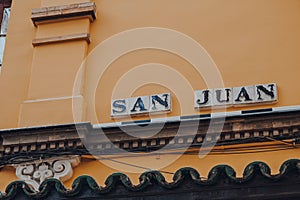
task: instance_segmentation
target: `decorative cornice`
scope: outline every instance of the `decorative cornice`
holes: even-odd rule
[[[119,197],[123,199],[135,199],[143,197],[143,199],[152,199],[156,196],[163,200],[172,199],[241,199],[269,199],[273,197],[275,199],[298,199],[300,196],[299,186],[300,180],[300,160],[294,159],[285,162],[280,166],[279,174],[272,175],[269,166],[262,162],[253,162],[246,167],[241,178],[236,177],[236,173],[233,168],[227,165],[220,165],[216,166],[210,171],[207,179],[201,177],[197,170],[187,167],[179,169],[174,175],[172,182],[167,182],[164,176],[158,171],[151,171],[143,173],[139,178],[140,183],[134,186],[127,175],[120,173],[115,173],[109,176],[105,182],[105,186],[99,186],[93,178],[89,176],[80,176],[72,183],[72,189],[67,189],[58,179],[47,179],[41,184],[38,192],[31,189],[25,182],[19,181],[14,182],[8,185],[4,193],[1,193],[1,197],[7,199],[23,199],[27,198],[42,199],[50,199],[54,197],[57,199],[82,199],[86,198],[93,199],[115,199]]]
[[[87,3],[82,3],[67,5],[50,7],[46,7],[34,9],[32,9],[32,18],[31,16],[32,21],[35,26],[40,25],[38,24],[49,23],[73,19],[85,18],[89,18],[92,23],[96,18],[96,8],[95,3],[91,2],[85,2]]]
[[[159,149],[168,145],[175,150],[183,144],[189,143],[190,147],[199,148],[205,140],[210,141],[217,140],[216,146],[222,145],[223,146],[237,144],[250,144],[256,142],[269,142],[273,140],[280,141],[290,141],[275,144],[281,148],[294,148],[298,147],[300,132],[300,112],[273,113],[249,116],[227,117],[221,134],[207,133],[207,129],[210,124],[210,118],[200,119],[189,119],[182,123],[180,121],[163,123],[151,124],[151,126],[140,129],[139,124],[126,124],[126,130],[133,132],[137,135],[142,134],[146,131],[150,131],[156,126],[163,127],[159,133],[149,138],[140,138],[134,137],[126,133],[123,128],[117,127],[108,127],[104,128],[94,127],[89,123],[71,124],[39,127],[12,129],[4,130],[0,131],[0,166],[25,162],[25,157],[37,159],[51,157],[51,155],[76,155],[89,154],[87,150],[92,150],[92,153],[110,154],[114,153],[114,148],[121,148],[127,151],[134,152],[147,152]],[[185,134],[173,140],[179,126],[187,132]],[[196,124],[198,128],[197,134],[190,134],[190,127]],[[107,140],[103,140],[98,136],[104,133],[110,140],[112,144],[107,144]]]
[[[70,179],[71,178],[73,174],[73,170],[72,168],[76,167],[80,162],[80,157],[76,156],[71,156],[73,157],[67,157],[51,159],[35,161],[30,163],[15,165],[16,171],[16,175],[19,179],[24,181],[31,186],[37,191],[39,191],[40,184],[46,180],[50,178],[54,178],[62,181],[66,181]]]

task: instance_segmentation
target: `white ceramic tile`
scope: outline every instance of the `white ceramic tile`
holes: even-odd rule
[[[150,112],[164,112],[171,111],[171,95],[170,93],[167,93],[163,94],[155,94],[150,96]],[[163,101],[160,103],[159,100]],[[156,99],[159,98],[159,99],[160,100]],[[163,105],[166,104],[168,105]]]
[[[212,89],[209,89],[205,90],[198,90],[194,92],[194,108],[198,109],[210,107],[212,106],[212,95],[213,91]],[[205,100],[205,93],[206,95],[208,90],[208,99]]]
[[[233,89],[231,88],[218,88],[213,90],[212,101],[212,105],[215,106],[227,106],[227,107],[232,105],[233,101],[232,99],[233,95]]]
[[[111,116],[113,117],[124,116],[129,115],[129,110],[128,108],[129,104],[128,106],[129,102],[128,99],[120,99],[118,100],[112,100],[111,105]]]
[[[149,104],[150,106],[149,96],[139,96],[141,97],[136,97],[130,98],[128,99],[129,103],[129,114],[132,115],[147,113],[149,113]]]
[[[255,85],[255,98],[256,102],[272,102],[277,101],[277,87],[275,83],[270,83],[272,84],[263,84]]]
[[[240,105],[252,103],[255,103],[254,86],[245,86],[243,87],[234,87],[233,90],[233,104],[236,105]]]

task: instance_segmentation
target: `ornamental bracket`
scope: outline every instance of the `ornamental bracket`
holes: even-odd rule
[[[41,160],[29,163],[22,164],[18,165],[15,166],[16,170],[16,176],[21,180],[32,186],[36,191],[39,191],[39,187],[44,180],[51,178],[55,178],[62,181],[66,181],[70,179],[73,175],[73,168],[77,166],[80,162],[80,157],[78,156],[73,156],[71,157],[64,157],[49,159]]]

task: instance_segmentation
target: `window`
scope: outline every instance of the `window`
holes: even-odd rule
[[[1,25],[0,32],[0,66],[2,66],[3,56],[5,45],[7,31],[9,18],[10,17],[10,13],[11,9],[10,8],[11,4],[11,0],[0,0],[0,13],[2,16],[2,18],[0,18]]]

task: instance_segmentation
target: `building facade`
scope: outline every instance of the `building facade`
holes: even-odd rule
[[[123,1],[113,0],[3,0],[1,4],[2,18],[1,35],[3,51],[0,79],[1,106],[0,123],[0,154],[1,158],[0,181],[1,198],[14,199],[62,199],[66,198],[89,199],[150,199],[154,198],[167,199],[239,199],[243,194],[245,199],[292,199],[300,196],[297,190],[299,183],[299,154],[300,102],[298,85],[300,41],[300,0],[262,0],[248,1],[228,0],[224,1],[190,0],[183,2],[179,0],[152,1],[130,0]]]

